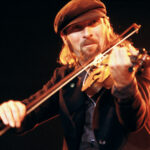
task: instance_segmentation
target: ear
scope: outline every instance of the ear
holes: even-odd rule
[[[62,40],[64,44],[64,45],[68,45],[67,40],[67,36],[62,33],[60,35]]]
[[[61,34],[61,37],[63,41],[64,45],[68,47],[70,51],[74,53],[72,46],[67,36],[68,35]]]
[[[77,56],[78,56],[82,55],[77,51],[74,51],[70,41],[69,40],[67,36],[68,35],[61,34],[61,37],[63,41],[64,45],[68,47],[71,53],[73,53]]]

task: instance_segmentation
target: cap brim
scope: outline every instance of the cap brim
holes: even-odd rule
[[[62,31],[63,32],[69,27],[72,25],[79,23],[84,22],[88,20],[97,19],[105,17],[105,13],[102,13],[104,12],[97,10],[99,9],[96,9],[89,11],[86,13],[85,13],[82,15],[74,19],[68,24],[66,24],[68,25],[64,27]]]

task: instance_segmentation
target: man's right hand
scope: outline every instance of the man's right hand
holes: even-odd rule
[[[19,128],[21,125],[21,123],[24,118],[26,114],[26,107],[24,103],[23,105],[23,103],[19,101],[10,100],[6,102],[5,102],[0,105],[0,118],[4,124],[9,126],[13,128],[16,128],[14,127]]]

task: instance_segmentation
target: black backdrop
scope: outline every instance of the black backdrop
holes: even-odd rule
[[[56,63],[60,47],[61,49],[61,42],[58,38],[54,33],[53,28],[53,21],[55,16],[57,12],[68,0],[50,0],[48,1],[30,0],[30,2],[24,0],[20,1],[12,1],[8,0],[0,4],[0,75],[0,100],[1,102],[5,101],[9,99],[17,99],[21,100],[27,97],[41,88],[43,84],[47,82],[52,74],[53,70],[56,66]],[[142,26],[138,34],[132,36],[132,40],[137,48],[138,47],[145,48],[149,51],[150,44],[149,40],[150,14],[150,9],[148,1],[140,0],[103,0],[107,7],[108,11],[108,15],[116,32],[120,33],[123,31],[133,23],[141,24]],[[33,131],[25,135],[21,136],[11,136],[5,135],[0,138],[0,149],[9,150],[21,150],[34,150],[32,149],[41,150],[41,149],[46,150],[50,149],[53,150],[60,150],[63,130],[62,131],[59,119],[54,119],[53,121],[49,121],[37,128]]]

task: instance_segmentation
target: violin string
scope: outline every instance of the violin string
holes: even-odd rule
[[[82,87],[85,85],[85,81],[86,81],[88,74],[89,76],[89,72],[91,68],[91,67],[87,69],[89,70],[87,70],[83,80]]]

